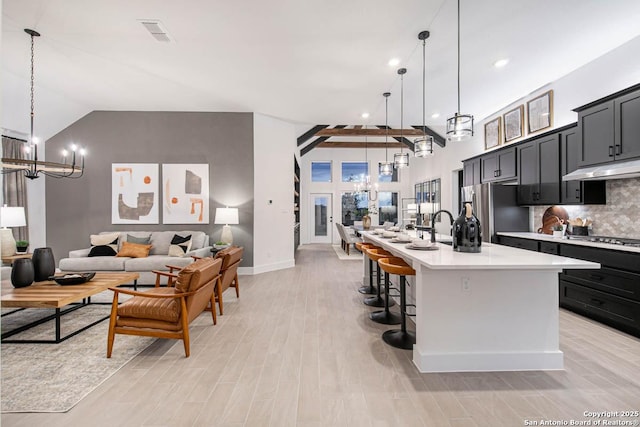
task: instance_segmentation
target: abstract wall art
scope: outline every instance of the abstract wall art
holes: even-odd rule
[[[136,163],[132,164],[114,163],[112,167],[112,224],[159,224],[159,199],[158,195],[159,177],[159,169],[158,164]]]
[[[162,170],[163,178],[163,224],[209,224],[209,164],[163,164]]]

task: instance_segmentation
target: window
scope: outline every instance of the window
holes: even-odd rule
[[[378,163],[378,182],[398,182],[398,170],[394,166],[392,175],[383,175],[379,173],[381,163]]]
[[[367,213],[368,205],[368,195],[364,193],[357,193],[348,192],[342,193],[341,208],[341,220],[343,225],[348,226],[353,225],[355,221],[361,221],[363,216]]]
[[[364,182],[365,178],[368,174],[368,162],[342,162],[342,182]]]
[[[382,225],[386,222],[393,222],[394,224],[398,223],[398,192],[379,192],[378,195],[379,221],[379,225]]]
[[[331,171],[331,162],[328,161],[324,162],[312,162],[311,167],[311,174],[312,182],[332,182]]]

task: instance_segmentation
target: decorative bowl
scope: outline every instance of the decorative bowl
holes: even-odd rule
[[[75,285],[84,283],[91,280],[95,276],[96,272],[86,272],[82,273],[69,273],[58,275],[51,276],[47,279],[54,281],[60,285]]]

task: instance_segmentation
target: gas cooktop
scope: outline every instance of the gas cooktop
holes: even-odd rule
[[[633,239],[613,237],[603,236],[577,236],[571,235],[568,239],[575,240],[579,240],[592,242],[612,244],[621,246],[640,247],[640,239]]]

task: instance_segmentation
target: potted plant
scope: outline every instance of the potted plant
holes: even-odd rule
[[[25,240],[17,240],[16,243],[16,251],[19,253],[26,253],[29,245],[29,242]]]

